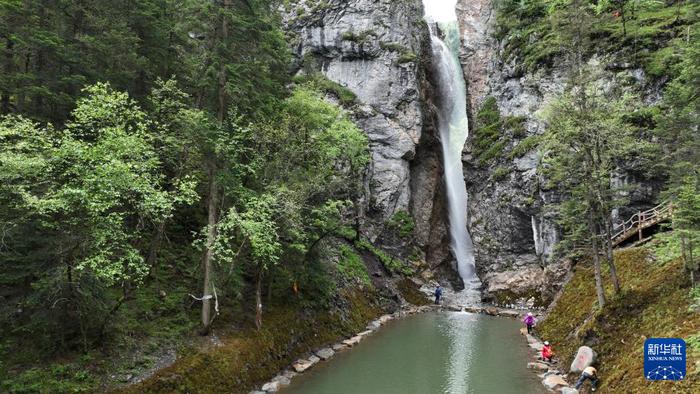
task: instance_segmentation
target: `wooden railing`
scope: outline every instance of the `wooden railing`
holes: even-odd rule
[[[673,213],[673,204],[669,202],[665,202],[648,210],[639,212],[631,217],[626,221],[613,226],[612,245],[616,246],[635,235],[642,239],[642,231],[646,228],[650,227],[663,221],[671,218]]]

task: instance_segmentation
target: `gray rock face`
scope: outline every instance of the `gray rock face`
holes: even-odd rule
[[[399,210],[408,211],[411,195],[410,161],[415,157],[423,126],[419,89],[420,70],[417,57],[421,54],[425,26],[419,23],[422,10],[420,0],[401,2],[386,0],[330,0],[322,7],[315,6],[315,2],[298,1],[285,19],[288,30],[297,34],[297,44],[294,48],[300,63],[313,59],[313,66],[327,78],[349,89],[357,95],[359,106],[353,113],[356,123],[369,135],[372,159],[368,176],[369,197],[366,208],[380,220],[386,220]],[[376,235],[378,229],[368,226],[372,232]]]
[[[295,1],[283,12],[286,29],[294,38],[293,48],[300,73],[319,73],[356,94],[358,103],[348,110],[356,124],[365,131],[370,141],[371,161],[365,180],[365,196],[360,208],[361,228],[364,236],[381,244],[397,256],[418,255],[421,265],[420,270],[440,268],[439,272],[454,279],[455,273],[449,266],[451,259],[443,192],[440,145],[434,129],[429,78],[431,55],[429,32],[423,20],[422,0],[395,1],[389,0],[329,0],[322,3],[301,0]],[[414,218],[415,228],[410,241],[387,237],[386,222],[399,211],[408,212]]]
[[[555,262],[554,246],[561,238],[560,230],[556,224],[550,206],[565,197],[559,191],[546,189],[547,180],[538,175],[536,169],[541,158],[537,151],[524,152],[520,157],[502,157],[485,164],[478,161],[472,151],[473,137],[467,141],[463,157],[469,200],[470,230],[475,244],[477,267],[487,290],[511,289],[510,297],[539,291],[543,303],[548,302],[565,276],[561,267],[547,268]],[[468,83],[468,94],[471,112],[470,124],[473,129],[475,116],[485,99],[490,95],[495,98],[502,117],[522,117],[524,134],[508,136],[504,151],[508,152],[526,137],[544,133],[545,125],[541,115],[554,97],[564,90],[567,72],[566,65],[556,61],[552,68],[523,73],[516,61],[503,61],[503,44],[493,39],[496,17],[492,0],[458,0],[457,12],[462,32],[462,64]],[[658,182],[644,177],[644,173],[635,168],[635,163],[627,163],[612,182],[621,185],[637,185],[636,191],[629,195],[629,207],[612,214],[624,219],[641,208],[652,207],[659,190]],[[641,70],[607,66],[605,60],[593,57],[588,64],[602,69],[604,86],[622,86],[630,80],[644,87],[645,77]],[[649,102],[658,101],[658,87],[647,86],[643,97]],[[514,301],[486,293],[487,297],[498,303]],[[535,275],[534,266],[547,272]],[[501,176],[494,176],[498,168]]]

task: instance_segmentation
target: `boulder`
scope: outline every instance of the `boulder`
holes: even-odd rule
[[[361,332],[356,336],[362,337],[366,336],[372,333],[374,331],[370,330],[366,330],[366,331]]]
[[[324,361],[329,359],[334,356],[335,351],[330,348],[323,348],[316,352],[316,355]]]
[[[488,307],[484,309],[484,311],[485,313],[492,316],[496,316],[499,315],[499,311],[497,308],[493,307]]]
[[[267,383],[262,386],[262,391],[269,392],[275,392],[279,391],[280,386],[279,382],[275,381],[272,381]]]
[[[294,378],[297,374],[297,373],[291,370],[285,370],[282,374],[282,376],[290,380]]]
[[[298,373],[302,373],[312,367],[315,363],[308,360],[302,359],[298,360],[292,364],[294,371]]]
[[[526,338],[528,343],[530,344],[535,343],[540,343],[540,341],[538,339],[531,335],[530,334],[526,334]]]
[[[543,348],[543,344],[538,342],[534,342],[536,343],[530,343],[529,346],[533,349],[539,351],[537,352],[541,352],[542,348]]]
[[[381,324],[378,320],[375,320],[371,322],[365,327],[369,330],[373,330],[372,331],[376,330],[380,328]]]
[[[336,352],[344,350],[348,347],[346,344],[342,343],[339,343],[332,345],[332,350]]]
[[[570,369],[570,373],[580,373],[587,367],[594,363],[597,355],[590,347],[586,346],[580,346],[571,364]]]
[[[320,358],[314,355],[313,355],[308,358],[308,361],[312,363],[312,365],[317,363],[320,362]]]
[[[291,379],[288,377],[284,375],[279,375],[272,379],[274,380],[271,381],[277,382],[279,385],[280,386],[287,386],[291,384]]]
[[[545,378],[542,382],[545,387],[550,390],[554,390],[559,387],[563,387],[568,386],[568,384],[563,378],[561,375],[550,375],[546,377]]]
[[[545,371],[549,369],[549,367],[547,364],[539,362],[530,362],[527,364],[527,368],[532,369],[538,370]]]
[[[347,345],[345,346],[351,347],[359,343],[362,339],[363,338],[359,336],[356,336],[352,337],[343,341],[342,340],[342,344]]]
[[[483,311],[483,309],[478,307],[468,307],[470,306],[464,308],[465,313],[466,312],[473,313],[482,313]]]
[[[379,318],[378,320],[381,325],[385,324],[394,318],[393,317],[392,315],[384,315],[380,317]]]
[[[563,387],[559,389],[559,390],[561,394],[578,394],[578,390],[575,389],[570,387]]]
[[[514,318],[518,319],[520,315],[517,311],[505,310],[503,311],[501,311],[500,315],[505,317]]]
[[[520,334],[523,335],[528,335],[527,328],[521,328],[520,330]]]

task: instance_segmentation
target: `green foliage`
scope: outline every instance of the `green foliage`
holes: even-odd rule
[[[397,64],[400,64],[413,63],[417,60],[417,56],[414,52],[410,51],[405,51],[407,52],[402,52],[397,60]]]
[[[362,238],[354,244],[358,249],[362,249],[372,253],[382,264],[387,270],[394,274],[409,275],[413,274],[412,268],[405,264],[400,260],[395,258],[386,252],[375,246],[366,239]]]
[[[500,155],[504,144],[499,144],[501,137],[501,121],[500,112],[498,108],[496,98],[492,96],[488,96],[484,101],[476,116],[476,124],[474,130],[474,153],[482,164]]]
[[[515,116],[501,117],[496,98],[492,96],[487,96],[477,114],[473,140],[474,152],[478,160],[480,165],[484,166],[503,157],[508,140],[522,137],[526,134],[525,123],[525,118],[521,116]],[[513,158],[512,152],[509,157]]]
[[[415,227],[415,223],[413,219],[408,212],[404,211],[398,211],[388,220],[387,225],[394,230],[398,232],[401,237],[406,237],[412,234]]]
[[[639,1],[617,0],[594,1],[590,0],[533,0],[523,1],[501,0],[496,3],[497,17],[495,37],[505,43],[504,57],[508,60],[517,59],[523,69],[532,72],[543,66],[551,66],[555,58],[562,55],[582,58],[586,58],[595,53],[612,53],[621,61],[627,61],[642,65],[653,77],[667,75],[677,61],[674,53],[679,43],[686,39],[688,31],[698,26],[696,14],[700,8],[697,2],[643,0]]]
[[[509,158],[513,159],[524,156],[526,153],[530,152],[538,147],[542,139],[540,135],[532,135],[527,137],[521,141],[513,148],[509,154]]]
[[[356,253],[352,248],[346,245],[341,245],[339,249],[339,260],[336,266],[337,270],[345,282],[350,283],[357,283],[365,287],[371,286],[371,281],[367,269],[362,260],[361,256]]]
[[[344,107],[351,107],[357,104],[357,95],[349,89],[329,79],[319,72],[309,75],[295,76],[294,81],[299,84],[306,84],[312,89],[321,91],[335,96]]]
[[[503,179],[508,176],[511,172],[512,171],[510,167],[508,167],[502,166],[495,169],[492,176],[494,181],[498,181]]]
[[[368,30],[364,30],[358,33],[351,31],[346,31],[341,34],[341,39],[345,41],[349,41],[355,43],[359,45],[366,44],[371,40],[377,37],[377,33],[374,30],[370,29]]]
[[[90,392],[97,382],[85,371],[76,366],[68,365],[57,365],[50,369],[31,368],[14,377],[0,383],[0,388],[4,391],[15,393],[40,393],[59,392],[63,393],[84,392]]]

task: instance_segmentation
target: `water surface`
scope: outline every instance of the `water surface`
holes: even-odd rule
[[[448,312],[421,314],[391,322],[351,350],[339,353],[328,362],[322,362],[309,372],[295,378],[291,386],[283,390],[283,394],[430,394],[444,393],[455,394],[477,393],[520,394],[540,394],[545,392],[535,374],[526,368],[529,352],[526,344],[519,333],[519,323],[515,320],[468,313]]]

